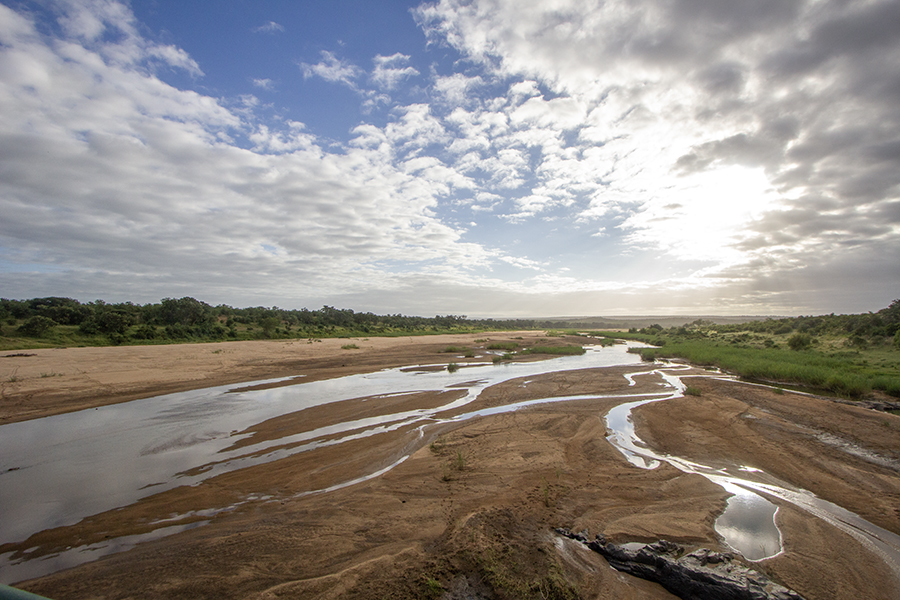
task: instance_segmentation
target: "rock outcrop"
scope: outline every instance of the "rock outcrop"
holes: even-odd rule
[[[556,533],[581,542],[604,557],[611,566],[620,571],[658,583],[672,593],[686,600],[803,600],[799,594],[769,580],[766,576],[735,561],[731,554],[717,552],[702,548],[685,554],[685,548],[664,539],[652,544],[634,544],[616,545],[599,536],[589,542],[586,535],[559,528]]]

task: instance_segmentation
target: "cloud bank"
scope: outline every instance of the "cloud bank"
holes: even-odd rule
[[[172,68],[200,81],[204,69],[182,49],[145,39],[128,8],[113,1],[54,4],[59,28],[48,34],[26,15],[0,4],[0,285],[8,298],[50,295],[146,301],[187,294],[215,303],[314,306],[326,303],[373,311],[484,316],[650,313],[784,314],[878,310],[900,294],[900,6],[897,2],[687,0],[630,2],[448,0],[420,5],[412,14],[432,48],[457,54],[451,69],[436,64],[427,74],[402,52],[355,61],[335,49],[298,63],[297,78],[321,80],[350,91],[371,117],[358,124],[339,143],[316,136],[315,124],[268,117],[252,102],[239,102],[165,84],[159,70]],[[285,28],[272,22],[253,31],[280,34]],[[252,84],[271,89],[271,79],[259,77]]]

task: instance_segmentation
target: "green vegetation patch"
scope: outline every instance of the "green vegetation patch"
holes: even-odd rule
[[[877,391],[900,397],[900,349],[896,341],[900,335],[900,299],[879,312],[859,315],[828,315],[816,317],[796,317],[723,325],[699,320],[679,327],[664,328],[658,325],[609,335],[651,343],[657,348],[638,348],[629,350],[638,353],[646,360],[680,358],[697,365],[717,367],[747,379],[791,385],[851,398],[859,398]]]
[[[521,355],[538,354],[563,355],[582,355],[586,353],[585,348],[581,346],[569,345],[563,346],[536,346],[524,349],[517,354]]]
[[[519,346],[519,344],[515,342],[492,342],[486,346],[487,349],[492,350],[499,350],[512,351],[516,350]]]

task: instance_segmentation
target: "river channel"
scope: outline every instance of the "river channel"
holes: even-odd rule
[[[685,472],[700,474],[732,494],[726,509],[716,522],[716,528],[727,544],[750,560],[762,560],[782,552],[781,534],[776,524],[777,502],[789,502],[849,533],[879,554],[900,575],[900,537],[816,496],[741,465],[707,467],[683,458],[657,454],[635,435],[630,411],[643,404],[682,396],[681,366],[661,365],[654,371],[667,383],[656,393],[552,397],[459,413],[487,388],[509,380],[571,370],[638,364],[641,357],[627,352],[628,344],[608,347],[588,347],[586,354],[533,362],[471,365],[452,373],[423,366],[382,371],[326,380],[255,390],[261,382],[239,388],[226,386],[173,394],[0,426],[0,544],[21,542],[43,530],[73,525],[87,517],[132,504],[145,497],[183,485],[194,485],[221,474],[278,460],[294,454],[409,427],[417,428],[421,438],[429,427],[519,410],[538,404],[597,398],[617,398],[623,401],[606,415],[609,440],[635,468],[655,468],[663,461]],[[438,406],[339,422],[290,436],[252,443],[251,435],[238,433],[266,420],[310,408],[347,400],[454,391],[453,400]],[[159,521],[159,528],[149,534],[111,540],[102,544],[70,549],[52,556],[29,560],[9,552],[0,556],[0,583],[13,583],[84,563],[143,542],[203,524],[179,525],[177,517]],[[394,461],[364,476],[309,493],[322,493],[382,475],[408,458],[405,448]],[[193,515],[211,516],[228,507],[210,507]],[[645,369],[625,376],[630,382],[650,372]],[[264,496],[248,496],[244,502],[266,501]],[[251,442],[236,448],[235,441]],[[457,416],[441,417],[450,410]]]

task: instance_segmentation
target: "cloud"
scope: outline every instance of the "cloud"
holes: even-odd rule
[[[273,34],[282,33],[285,31],[285,27],[273,21],[266,22],[266,24],[252,28],[251,31],[255,33],[260,33]]]
[[[655,305],[714,312],[875,310],[892,301],[900,255],[900,45],[897,2],[885,0],[851,3],[834,0],[688,0],[606,1],[441,0],[422,4],[412,12],[440,60],[423,76],[411,54],[375,54],[371,72],[358,66],[364,59],[322,52],[317,63],[298,63],[303,75],[348,87],[360,98],[364,117],[345,140],[325,143],[316,136],[316,124],[273,118],[251,94],[227,103],[199,92],[169,87],[155,73],[172,68],[200,78],[201,67],[185,50],[148,41],[126,5],[104,0],[59,2],[59,34],[54,38],[23,15],[0,4],[0,258],[17,266],[0,277],[0,285],[32,289],[80,289],[90,298],[115,289],[142,290],[147,301],[200,288],[234,303],[262,288],[269,294],[384,309],[507,314],[591,314],[601,309],[652,313]],[[271,90],[272,80],[253,79],[254,86]]]
[[[460,232],[434,218],[437,195],[468,182],[435,160],[388,162],[378,149],[364,144],[329,151],[301,123],[287,122],[277,128],[246,120],[212,98],[169,86],[139,67],[153,52],[152,45],[136,44],[144,53],[125,63],[103,58],[106,47],[44,42],[28,21],[0,6],[1,64],[0,98],[6,108],[0,116],[0,244],[4,259],[24,267],[2,276],[6,289],[44,290],[56,286],[80,297],[118,297],[144,301],[175,294],[177,290],[236,301],[253,297],[252,288],[273,290],[270,297],[334,298],[365,285],[391,289],[397,276],[379,266],[396,260],[409,264],[408,272],[445,274],[487,263],[494,253],[477,244],[462,242]],[[386,132],[388,142],[412,150],[443,140],[444,132],[425,106],[408,108]],[[349,78],[353,71],[327,55],[323,66],[310,71],[337,80]],[[106,37],[86,22],[73,29],[81,36]],[[227,140],[240,136],[249,140],[253,148],[243,148]],[[44,265],[37,274],[26,265]]]
[[[461,73],[455,73],[451,75],[436,78],[433,84],[433,88],[438,98],[443,101],[453,106],[465,106],[479,101],[480,97],[472,95],[480,88],[486,84],[480,76],[467,76]]]
[[[376,55],[373,60],[375,67],[370,76],[371,80],[377,87],[387,90],[391,90],[395,88],[407,78],[415,76],[419,74],[417,70],[408,64],[410,57],[400,53],[396,53],[390,56],[386,56]]]
[[[656,247],[666,260],[703,262],[694,281],[714,281],[724,297],[736,292],[730,281],[757,282],[785,281],[778,273],[796,273],[798,264],[825,263],[848,269],[850,263],[833,258],[850,247],[900,248],[900,222],[895,208],[900,197],[900,164],[897,102],[900,98],[900,4],[886,0],[863,3],[788,1],[743,2],[694,0],[590,3],[564,0],[550,4],[537,2],[443,0],[416,8],[415,17],[432,43],[452,47],[483,70],[482,76],[511,81],[503,113],[508,115],[511,131],[502,137],[470,136],[453,144],[463,150],[490,153],[502,145],[539,148],[542,156],[530,166],[527,191],[516,198],[516,210],[508,215],[518,222],[566,206],[581,219],[606,227],[607,239],[636,248]],[[821,282],[804,281],[810,299],[832,284],[820,269]],[[862,261],[847,278],[869,270]]]
[[[338,58],[332,53],[328,51],[322,51],[321,54],[323,60],[317,64],[300,63],[300,67],[303,73],[305,78],[317,76],[331,82],[341,83],[355,90],[359,88],[355,80],[363,74],[362,69],[351,63]]]

